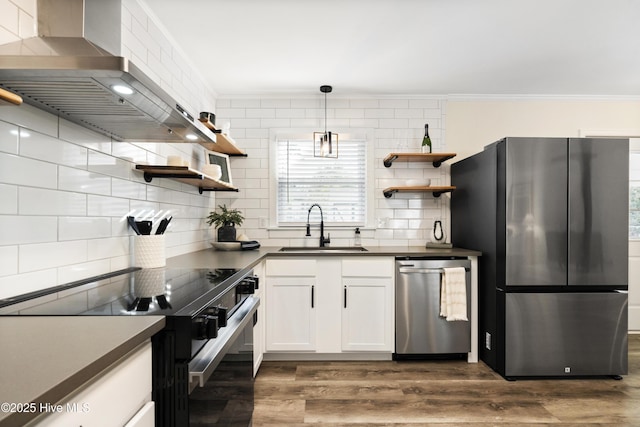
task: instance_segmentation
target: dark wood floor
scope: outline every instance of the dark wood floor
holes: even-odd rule
[[[507,426],[525,425],[548,426],[640,426],[640,335],[629,335],[629,374],[620,381],[609,379],[535,380],[506,381],[483,363],[469,364],[462,361],[395,362],[264,362],[255,381],[254,427],[284,427],[318,425],[323,427],[346,426],[350,427],[383,426],[391,427],[436,425],[440,427]]]

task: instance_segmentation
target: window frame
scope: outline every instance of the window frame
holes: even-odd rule
[[[640,242],[640,236],[631,236],[631,220],[632,216],[631,199],[631,193],[632,183],[640,183],[640,180],[631,180],[631,171],[630,169],[629,186],[629,230],[628,235],[629,241]],[[629,153],[630,157],[633,155],[640,155],[640,138],[630,138],[629,143]],[[632,211],[636,212],[640,211],[640,209]]]
[[[365,217],[364,224],[342,224],[325,221],[325,227],[350,229],[356,226],[363,228],[373,228],[375,203],[374,199],[375,189],[374,161],[375,143],[373,129],[331,129],[339,135],[340,140],[355,139],[362,139],[366,140],[365,155],[365,182],[366,186]],[[269,208],[269,229],[290,230],[304,229],[306,223],[279,224],[277,220],[278,216],[277,158],[277,141],[284,139],[307,138],[318,129],[308,128],[297,128],[295,129],[270,129],[269,144],[269,180],[270,184],[269,195],[270,199]]]

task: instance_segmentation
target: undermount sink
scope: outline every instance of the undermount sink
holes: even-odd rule
[[[366,248],[357,246],[358,247],[340,247],[338,246],[334,247],[327,246],[323,247],[282,247],[278,252],[305,252],[322,253],[327,252],[331,253],[360,252],[365,252],[369,251]]]

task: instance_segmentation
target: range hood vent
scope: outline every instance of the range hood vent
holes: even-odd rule
[[[120,56],[121,0],[37,0],[38,36],[0,46],[0,87],[20,95],[25,102],[119,141],[188,142],[210,143],[216,140],[215,134],[186,111],[156,83],[126,58]]]

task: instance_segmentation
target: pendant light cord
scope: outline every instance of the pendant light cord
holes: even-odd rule
[[[324,105],[325,113],[324,124],[325,130],[324,135],[325,133],[325,140],[327,137],[327,127],[326,122],[327,124],[327,92],[324,92],[324,98],[325,96]]]

